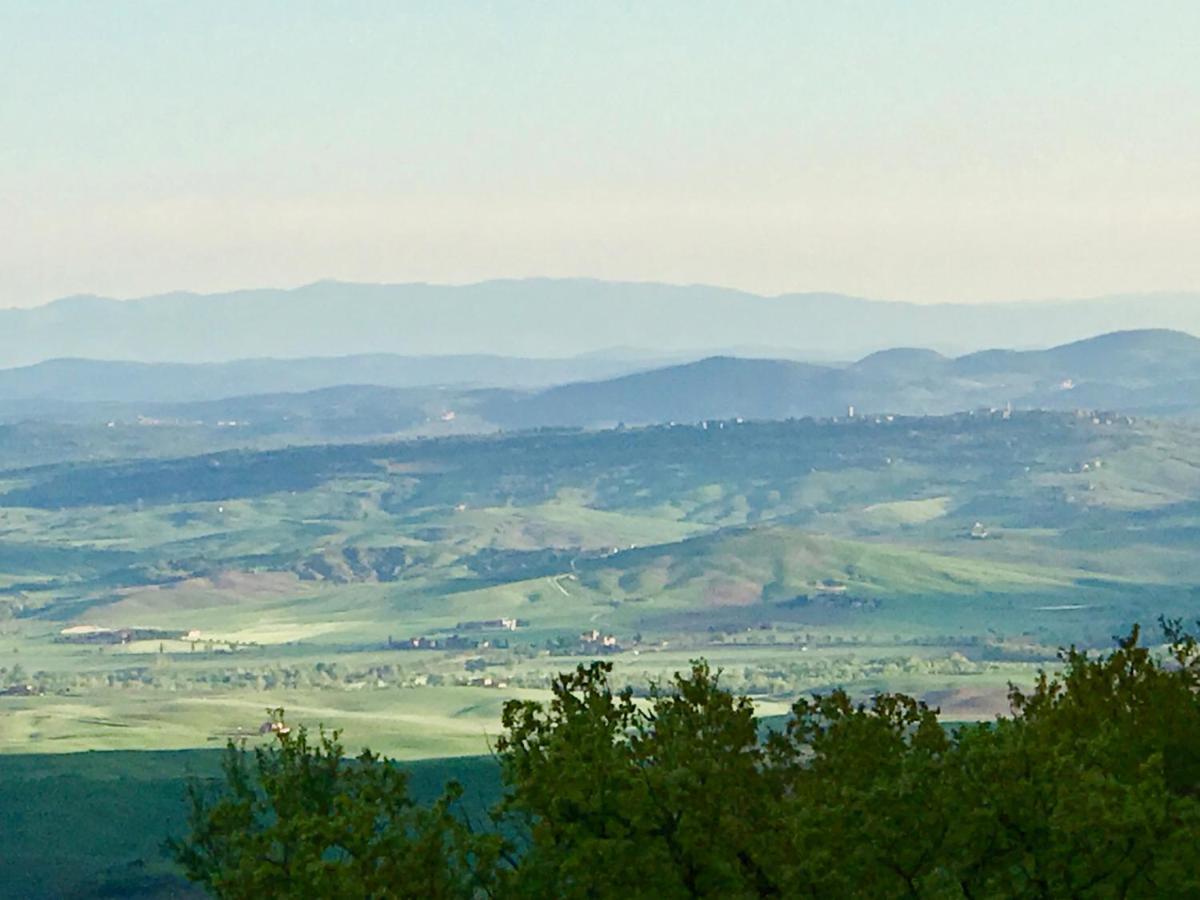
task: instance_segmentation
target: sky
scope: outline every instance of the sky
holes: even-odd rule
[[[661,0],[650,2],[220,2],[0,0],[0,306],[28,306],[78,292],[125,297],[172,291],[298,285],[318,280],[466,283],[495,277],[572,276],[726,285],[762,293],[825,291],[920,302],[979,302],[1200,288],[1200,3],[969,1],[846,2]]]

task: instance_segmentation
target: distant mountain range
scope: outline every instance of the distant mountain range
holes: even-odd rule
[[[1055,409],[1098,408],[1128,412],[1167,414],[1200,411],[1200,339],[1174,330],[1146,330],[1110,334],[1041,351],[983,351],[954,358],[919,349],[896,349],[874,353],[846,367],[834,367],[779,360],[715,358],[625,376],[602,382],[557,386],[529,396],[493,398],[482,415],[509,426],[627,424],[737,417],[764,419],[845,415],[853,405],[860,413],[939,414],[991,406]]]
[[[0,402],[16,400],[46,400],[80,402],[189,402],[249,395],[302,392],[347,385],[367,385],[398,388],[438,386],[524,388],[540,388],[572,381],[602,379],[662,365],[671,360],[589,357],[562,359],[528,359],[481,355],[410,357],[387,354],[293,359],[248,359],[219,363],[155,363],[77,359],[54,359],[28,366],[0,370]]]
[[[821,361],[854,358],[893,346],[914,346],[959,353],[1001,345],[1012,348],[1043,347],[1113,331],[1153,327],[1200,332],[1200,294],[1147,294],[1072,301],[975,305],[920,305],[818,293],[763,296],[717,287],[573,280],[530,279],[457,286],[418,284],[376,285],[322,282],[291,290],[252,290],[210,295],[179,293],[123,301],[94,297],[71,297],[36,308],[0,310],[0,367],[14,367],[62,357],[168,362],[206,362],[265,357],[289,358],[373,354],[412,356],[484,355],[544,359],[596,354],[629,362],[648,348],[652,357],[711,352],[717,348],[758,347],[785,348],[770,354]],[[603,355],[611,347],[635,348],[611,357]]]
[[[364,438],[400,434],[441,434],[546,427],[604,427],[718,419],[773,419],[846,415],[853,406],[858,414],[940,414],[983,407],[1101,409],[1140,414],[1200,413],[1200,339],[1177,331],[1145,330],[1114,333],[1038,351],[987,350],[952,358],[924,349],[892,349],[871,354],[852,364],[836,366],[781,360],[716,357],[595,379],[545,386],[543,381],[575,373],[575,364],[552,360],[352,358],[343,360],[257,361],[201,366],[66,361],[0,372],[0,421],[154,425],[242,429],[249,440]],[[473,371],[508,381],[492,388],[469,384],[464,373]],[[593,359],[585,364],[602,368],[638,365]],[[255,391],[263,384],[299,390]]]

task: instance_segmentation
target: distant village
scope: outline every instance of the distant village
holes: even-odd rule
[[[386,646],[388,650],[408,651],[433,650],[462,651],[492,649],[509,649],[509,640],[504,637],[492,637],[474,638],[465,636],[459,632],[502,630],[508,632],[515,632],[529,625],[528,621],[515,618],[459,622],[451,634],[443,636],[414,636],[398,640],[388,637]],[[590,629],[580,634],[574,646],[564,645],[562,641],[553,643],[553,648],[561,653],[600,655],[618,653],[623,650],[615,635],[603,632],[597,629]],[[468,671],[473,668],[472,661],[467,662]],[[475,668],[481,667],[479,663],[474,663]]]

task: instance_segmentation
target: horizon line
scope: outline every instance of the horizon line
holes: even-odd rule
[[[702,282],[679,282],[636,279],[603,278],[592,276],[535,276],[499,277],[460,282],[408,281],[360,281],[330,277],[288,286],[270,285],[203,291],[182,288],[148,294],[117,296],[83,292],[65,295],[29,305],[0,305],[0,312],[41,310],[58,304],[76,301],[97,301],[117,303],[136,303],[183,297],[200,299],[240,294],[269,293],[295,293],[326,285],[377,288],[422,288],[467,289],[495,284],[514,284],[530,282],[576,283],[661,287],[682,290],[693,289],[719,290],[761,300],[776,300],[817,297],[922,308],[1059,305],[1138,298],[1178,296],[1200,298],[1200,289],[1164,289],[1064,297],[1020,298],[999,300],[917,301],[865,296],[833,290],[796,290],[777,293],[761,293],[727,285]]]

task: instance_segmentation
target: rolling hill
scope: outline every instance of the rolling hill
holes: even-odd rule
[[[342,360],[260,360],[198,366],[70,361],[0,372],[0,427],[6,428],[8,453],[0,452],[0,467],[61,459],[180,454],[204,449],[257,448],[326,441],[485,433],[548,427],[595,428],[712,420],[844,417],[852,407],[858,415],[938,415],[979,408],[1098,409],[1127,414],[1193,414],[1200,411],[1200,339],[1180,332],[1151,330],[1115,333],[1040,351],[989,350],[954,358],[928,350],[902,348],[877,352],[845,367],[788,360],[714,357],[605,378],[534,387],[479,387],[468,384],[437,384],[438,378],[477,376],[530,381],[575,375],[577,361],[485,359],[479,366],[468,358],[353,357]],[[303,391],[253,392],[259,384],[303,384],[352,375],[385,383],[347,383]],[[224,389],[233,395],[192,401],[155,402],[154,396],[219,394]],[[640,367],[635,361],[590,360],[583,365],[603,368]],[[86,400],[96,396],[125,397],[118,401]]]
[[[499,395],[483,405],[482,415],[506,427],[573,426],[610,426],[620,423],[648,423],[736,418],[778,419],[808,415],[831,415],[839,411],[816,392],[819,386],[839,376],[835,369],[790,361],[713,357],[691,363],[657,369],[600,382],[586,382],[553,387],[531,395]]]
[[[601,356],[573,359],[527,359],[498,356],[407,356],[378,354],[290,359],[255,358],[208,364],[156,363],[65,358],[0,370],[0,402],[26,400],[84,403],[181,403],[262,394],[297,393],[349,385],[366,385],[401,388],[443,385],[534,388],[578,380],[607,378],[662,364],[648,359],[618,359]]]
[[[845,415],[851,406],[866,414],[942,414],[982,407],[1048,408],[1053,409],[1098,408],[1131,413],[1195,411],[1200,405],[1195,387],[1200,375],[1200,339],[1177,331],[1151,330],[1109,334],[1041,351],[992,350],[952,359],[930,350],[902,349],[876,352],[847,367],[820,366],[784,360],[754,360],[717,357],[603,381],[551,387],[532,395],[499,395],[481,406],[481,415],[503,427],[586,426],[734,418],[773,419]]]

